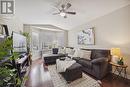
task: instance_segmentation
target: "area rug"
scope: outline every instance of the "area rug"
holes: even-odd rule
[[[49,71],[54,85],[54,87],[101,87],[98,81],[97,81],[84,73],[83,74],[82,78],[76,80],[71,82],[72,83],[67,83],[67,81],[63,78],[61,74],[58,73],[56,69],[56,65],[49,65],[48,68]]]

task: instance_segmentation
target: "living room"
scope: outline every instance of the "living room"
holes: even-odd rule
[[[1,0],[0,3],[1,10],[0,17],[0,66],[1,70],[0,74],[3,80],[4,81],[0,81],[0,87],[38,87],[130,87],[130,49],[130,38],[129,40],[130,32],[130,0],[67,0],[27,0],[29,1],[21,0]],[[15,75],[17,79],[11,78]],[[22,71],[25,71],[24,75],[23,77]],[[4,74],[2,73],[8,73],[12,75]],[[15,71],[12,74],[12,70],[17,70]],[[26,65],[26,70],[24,68]]]

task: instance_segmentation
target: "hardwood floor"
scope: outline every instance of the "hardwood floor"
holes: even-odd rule
[[[40,59],[36,60],[35,62],[33,62],[29,72],[29,79],[26,81],[25,86],[28,87],[54,87],[52,81],[51,82],[51,77],[48,71],[47,66],[44,65],[42,59]]]
[[[29,79],[26,81],[25,86],[28,87],[54,87],[53,84],[52,79],[51,81],[51,77],[48,70],[46,64],[45,66],[42,59],[39,59],[33,62],[29,72]],[[125,80],[127,79],[120,78],[114,75],[109,75],[103,79],[102,82],[102,87],[130,87],[130,80]]]
[[[111,74],[107,76],[102,80],[102,87],[130,87],[130,80],[126,79],[123,78],[112,74]]]

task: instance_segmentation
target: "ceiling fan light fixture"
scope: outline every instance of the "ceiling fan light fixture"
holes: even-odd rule
[[[62,3],[61,8],[58,8],[59,12],[57,13],[53,13],[53,15],[57,15],[57,14],[61,16],[62,17],[67,18],[67,16],[68,14],[73,15],[77,14],[75,13],[77,12],[68,11],[70,12],[66,11],[71,7],[71,3],[66,3],[68,4],[63,4]]]
[[[67,15],[66,14],[65,12],[61,12],[60,15],[61,16],[63,17]]]

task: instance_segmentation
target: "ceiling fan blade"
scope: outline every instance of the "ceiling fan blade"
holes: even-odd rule
[[[61,12],[57,13],[53,13],[53,15],[61,14],[59,13]]]
[[[67,9],[71,7],[71,4],[69,3],[67,3],[66,8]]]
[[[75,12],[67,12],[65,13],[75,15],[77,13]]]

